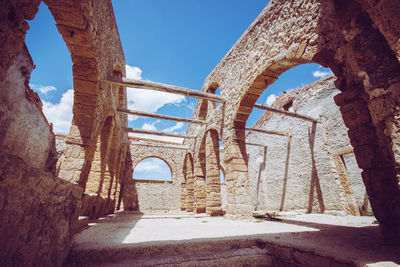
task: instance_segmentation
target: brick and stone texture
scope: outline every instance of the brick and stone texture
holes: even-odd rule
[[[174,212],[180,210],[180,200],[179,196],[180,194],[179,189],[173,181],[144,180],[136,179],[134,181],[137,194],[139,211],[144,212]]]
[[[263,91],[285,71],[300,64],[317,63],[330,68],[336,76],[335,87],[341,91],[334,99],[340,110],[359,167],[372,209],[387,242],[400,243],[399,137],[400,67],[399,2],[390,0],[371,1],[361,0],[296,0],[290,1],[272,0],[206,79],[202,91],[214,93],[217,87],[227,102],[212,109],[208,102],[199,101],[193,117],[207,119],[207,125],[191,125],[187,132],[199,138],[184,141],[190,148],[186,153],[192,155],[192,176],[186,174],[187,210],[206,209],[206,160],[203,140],[210,129],[218,131],[223,143],[227,215],[250,215],[255,206],[252,202],[248,152],[246,146],[245,124],[254,104]],[[127,117],[116,112],[117,107],[126,108],[126,89],[112,86],[105,81],[109,75],[125,76],[124,57],[110,0],[93,1],[46,0],[57,26],[71,54],[73,65],[74,101],[72,126],[66,140],[66,148],[58,160],[53,135],[40,111],[40,100],[27,87],[32,64],[23,49],[28,20],[33,19],[41,1],[12,0],[3,2],[0,12],[0,79],[1,86],[0,135],[1,176],[0,183],[1,211],[1,258],[7,265],[61,265],[69,249],[72,226],[81,212],[82,195],[86,201],[91,193],[119,207],[133,208],[136,196],[127,182],[132,175],[133,156],[127,144],[127,134],[121,131],[121,126],[127,126]],[[322,185],[314,178],[311,209],[327,210],[327,202],[321,202]],[[344,187],[340,201],[349,204],[351,190],[347,190],[343,178],[334,188]],[[102,215],[112,210],[109,205],[102,202],[93,205]],[[183,165],[185,160],[183,152],[178,161]],[[35,123],[28,133],[26,123]],[[178,179],[177,187],[181,186],[183,179]]]
[[[72,242],[72,236],[71,232],[78,217],[81,203],[82,189],[55,176],[55,168],[57,160],[57,155],[54,135],[41,110],[40,100],[37,96],[29,87],[29,80],[33,65],[31,58],[25,46],[21,47],[0,85],[0,208],[0,251],[1,265],[8,266],[37,266],[41,265],[56,266],[61,264],[67,255]]]
[[[340,92],[334,85],[335,77],[331,76],[308,85],[288,92],[278,97],[272,106],[277,108],[292,101],[291,111],[316,119],[317,123],[266,111],[253,127],[290,134],[290,137],[253,132],[249,132],[246,137],[246,142],[263,145],[266,147],[247,145],[247,151],[249,155],[249,175],[252,200],[257,210],[272,211],[283,211],[292,210],[321,213],[338,212],[354,215],[359,215],[361,211],[368,212],[368,203],[364,203],[366,190],[361,177],[361,171],[355,163],[355,157],[351,152],[342,157],[339,152],[345,148],[351,151],[350,141],[347,135],[347,129],[344,124],[339,110],[334,101],[334,96]]]
[[[147,139],[146,141],[140,141],[140,144],[130,144],[130,156],[132,160],[131,165],[133,169],[125,174],[123,183],[124,187],[122,200],[124,209],[130,210],[149,211],[176,211],[180,209],[181,205],[181,185],[185,180],[183,172],[184,168],[184,162],[186,150],[179,148],[179,146],[170,144],[165,144]],[[137,177],[138,181],[133,179],[133,172],[137,164],[142,160],[153,157],[163,160],[169,167],[171,171],[171,181],[162,182],[156,181],[144,181]],[[186,178],[186,183],[188,179]]]
[[[218,132],[214,130],[211,130],[206,133],[206,140],[205,144],[206,154],[206,172],[207,176],[206,185],[206,214],[213,216],[223,215],[223,211],[221,206],[220,171],[220,164],[219,141],[219,137]]]
[[[248,214],[254,208],[251,204],[249,193],[248,158],[245,143],[245,124],[254,104],[263,91],[285,71],[300,64],[317,63],[330,68],[337,78],[335,85],[342,92],[334,97],[345,123],[357,163],[362,170],[362,176],[373,211],[379,222],[385,239],[389,242],[398,242],[400,238],[400,193],[398,175],[398,118],[400,69],[399,58],[399,43],[400,35],[396,27],[399,23],[399,19],[394,10],[399,10],[400,4],[395,1],[383,0],[375,2],[359,0],[345,1],[288,1],[272,0],[206,79],[202,89],[206,92],[217,83],[226,103],[216,108],[207,126],[191,126],[187,133],[202,136],[197,140],[186,140],[185,143],[191,147],[195,159],[200,152],[200,143],[207,130],[216,127],[221,134],[225,153],[227,201],[227,214]],[[198,102],[193,117],[198,118],[203,117],[202,101]]]
[[[186,197],[187,198],[180,200],[184,202],[183,204],[184,210],[185,210],[189,212],[193,212],[194,206],[194,165],[192,155],[189,153],[185,155],[185,160],[184,165],[183,172],[185,179],[185,184],[184,184],[186,193]]]
[[[67,254],[71,244],[71,237],[73,226],[82,211],[82,199],[89,176],[99,137],[106,119],[112,117],[114,123],[110,132],[113,137],[107,153],[121,162],[101,162],[107,172],[117,174],[116,180],[125,167],[124,147],[127,135],[120,130],[122,125],[126,125],[126,116],[118,115],[116,107],[126,107],[126,94],[124,88],[113,88],[104,81],[108,75],[117,74],[124,75],[124,58],[112,7],[111,1],[45,1],[54,17],[57,28],[65,41],[73,63],[74,102],[72,127],[66,139],[66,147],[58,159],[54,135],[42,113],[40,99],[29,87],[29,79],[33,64],[24,45],[25,32],[29,27],[26,21],[34,18],[41,1],[22,1],[16,0],[3,2],[0,13],[1,57],[0,63],[1,103],[1,176],[0,195],[2,199],[1,218],[1,253],[2,263],[9,265],[43,265],[54,266],[61,265]],[[115,192],[105,185],[100,193],[111,195]],[[100,209],[102,214],[114,211],[104,204]],[[111,184],[109,176],[105,181]],[[102,142],[101,148],[107,143]]]

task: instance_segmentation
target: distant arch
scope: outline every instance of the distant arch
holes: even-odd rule
[[[133,179],[148,180],[154,180],[171,181],[174,174],[173,168],[171,166],[168,161],[163,158],[159,156],[148,156],[143,158],[139,161],[133,166],[133,172],[132,177]],[[141,164],[146,164],[146,160],[150,160],[151,159],[156,159],[157,162],[162,164],[163,165],[159,165],[159,167],[167,166],[169,171],[169,177],[154,177],[150,178],[135,176],[135,171],[137,175],[137,171],[138,172],[137,168],[141,166]],[[157,166],[153,167],[152,165],[142,167],[145,169],[147,168],[151,171],[152,168],[156,168]]]

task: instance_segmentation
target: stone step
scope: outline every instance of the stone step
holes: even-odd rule
[[[74,263],[74,266],[139,266],[143,267],[152,266],[224,266],[272,266],[272,258],[262,249],[255,247],[243,249],[219,252],[205,252],[189,253],[177,255],[173,255],[162,257],[161,256],[155,257],[142,257],[138,258],[130,257],[122,259],[112,260],[107,260],[87,263]]]
[[[350,262],[341,262],[327,256],[318,255],[312,252],[297,249],[289,247],[281,246],[258,239],[245,238],[233,238],[221,239],[213,241],[190,240],[155,242],[148,242],[141,244],[129,245],[109,248],[81,250],[77,251],[72,248],[68,261],[67,266],[230,266],[319,266],[357,266]]]

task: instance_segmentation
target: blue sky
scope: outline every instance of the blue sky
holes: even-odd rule
[[[200,90],[206,77],[240,37],[266,5],[268,1],[256,0],[247,1],[239,0],[172,0],[168,1],[156,0],[112,0],[114,10],[127,65],[127,74],[131,77],[176,85]],[[69,127],[72,117],[73,93],[72,88],[72,64],[70,55],[63,40],[55,27],[54,20],[43,2],[35,19],[29,22],[31,29],[27,32],[26,43],[36,66],[32,74],[30,82],[32,88],[38,92],[43,102],[44,111],[49,121],[53,123],[55,133],[68,133]],[[197,99],[148,91],[128,89],[128,100],[130,108],[162,114],[186,117],[190,117]],[[269,102],[284,91],[296,88],[319,79],[330,71],[315,64],[307,64],[292,69],[283,74],[275,83],[266,90],[257,102],[265,104],[269,97]],[[187,128],[187,124],[144,118],[130,117],[129,127],[184,133]],[[248,120],[248,125],[253,125],[263,112],[255,109]],[[172,137],[167,140],[175,141]]]

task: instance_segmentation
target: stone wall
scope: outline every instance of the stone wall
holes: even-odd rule
[[[221,96],[226,99],[225,105],[220,105],[209,118],[206,126],[190,126],[187,133],[199,136],[198,140],[185,140],[195,161],[201,159],[202,149],[201,143],[208,130],[216,127],[223,142],[226,169],[225,182],[227,189],[227,214],[234,216],[249,216],[253,208],[250,196],[250,190],[245,132],[246,122],[258,98],[268,86],[275,82],[282,73],[298,65],[308,63],[316,63],[330,68],[337,78],[335,86],[342,92],[335,96],[335,103],[339,106],[355,156],[358,165],[362,170],[362,176],[372,208],[387,242],[399,243],[400,237],[400,229],[399,148],[399,122],[398,106],[400,106],[399,83],[400,79],[399,46],[400,33],[394,30],[399,23],[399,18],[391,11],[400,9],[400,2],[383,0],[373,2],[361,0],[338,1],[298,0],[288,1],[272,0],[205,80],[202,91],[209,92],[213,88],[220,88]],[[205,107],[204,100],[198,102],[192,118],[203,118]],[[350,191],[348,186],[344,186],[345,196],[348,204]],[[343,164],[336,156],[335,165]],[[348,208],[355,212],[357,208],[353,206]]]
[[[333,158],[334,151],[349,146],[350,142],[346,132],[347,130],[340,115],[339,109],[334,102],[333,97],[340,92],[334,86],[335,77],[329,77],[279,96],[272,106],[278,107],[293,99],[292,109],[297,113],[314,118],[319,121],[314,127],[312,122],[267,111],[253,127],[263,129],[277,131],[290,134],[290,145],[288,137],[254,132],[247,133],[246,142],[265,145],[265,147],[247,145],[247,150],[249,157],[249,166],[250,190],[253,202],[257,210],[277,211],[298,210],[309,212],[345,211],[350,214],[358,215],[364,204],[365,187],[362,182],[361,171],[355,163],[354,154],[346,154],[346,161],[347,173],[351,173],[351,179],[346,184],[350,184],[350,191],[355,192],[346,198],[347,191],[343,189],[344,185],[341,181],[349,178],[340,176]],[[358,206],[356,210],[350,209],[352,205]]]
[[[178,211],[180,208],[180,188],[171,181],[144,180],[135,179],[134,181],[136,188],[138,203],[139,211],[145,212],[164,211]]]
[[[71,232],[79,214],[81,202],[82,188],[58,178],[54,175],[57,158],[54,136],[41,110],[41,102],[37,94],[29,88],[29,80],[33,65],[31,58],[24,45],[17,54],[11,66],[6,73],[4,80],[0,81],[0,219],[0,252],[1,264],[5,266],[37,266],[41,265],[56,266],[61,264],[67,255],[72,241]]]
[[[15,58],[14,63],[9,69],[5,78],[0,84],[1,89],[0,94],[1,103],[0,108],[0,118],[1,122],[0,133],[0,145],[3,154],[10,154],[19,157],[32,166],[39,169],[52,169],[55,163],[52,159],[55,155],[54,136],[41,110],[41,102],[37,94],[29,86],[30,75],[33,69],[33,62],[26,47],[24,45]]]
[[[31,266],[58,266],[62,264],[70,248],[73,226],[81,213],[81,201],[89,176],[98,141],[107,119],[111,116],[113,122],[108,129],[107,147],[102,154],[111,156],[102,158],[100,171],[109,174],[110,180],[99,191],[109,204],[115,202],[118,196],[125,160],[127,134],[121,130],[121,125],[126,125],[126,116],[116,113],[117,106],[126,108],[126,101],[120,101],[126,97],[125,88],[114,88],[104,81],[111,74],[123,76],[125,63],[113,12],[111,1],[45,1],[54,17],[56,25],[70,52],[73,64],[74,98],[72,127],[66,139],[66,146],[63,153],[57,155],[54,135],[41,111],[41,100],[29,87],[29,78],[34,65],[24,45],[26,31],[29,27],[26,21],[34,18],[41,1],[12,0],[14,1],[3,1],[0,13],[0,96],[0,200],[0,231],[1,235],[0,256],[4,265]],[[115,209],[109,205],[96,205],[100,215]]]
[[[181,183],[185,180],[183,173],[183,169],[185,150],[173,143],[165,143],[148,140],[138,142],[130,145],[130,157],[132,161],[128,163],[132,166],[130,171],[125,174],[124,180],[123,203],[124,209],[131,210],[139,210],[143,211],[156,210],[179,210],[180,206]],[[133,180],[133,173],[134,169],[139,162],[149,157],[155,157],[161,159],[170,167],[171,173],[171,181],[162,182],[156,181]]]

